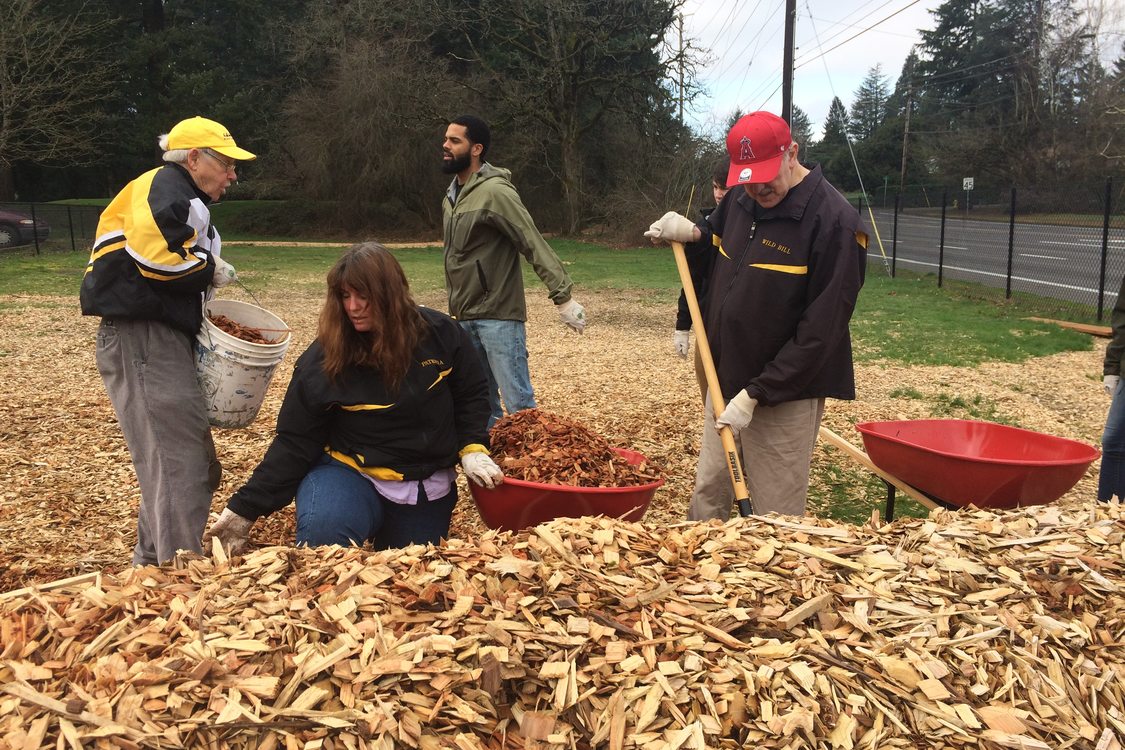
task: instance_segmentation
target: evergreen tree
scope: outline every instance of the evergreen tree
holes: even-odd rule
[[[790,127],[791,134],[794,140],[805,150],[813,145],[813,140],[812,123],[806,112],[798,106],[794,104],[792,107],[792,113]]]
[[[848,126],[847,110],[839,97],[834,97],[825,120],[822,139],[815,150],[815,154],[825,174],[836,187],[847,190],[857,187],[858,183],[852,163],[847,134]]]
[[[847,145],[848,117],[846,108],[839,97],[833,97],[823,128],[823,135],[820,143],[825,146],[834,146]]]
[[[889,96],[887,80],[883,74],[880,63],[870,69],[855,93],[848,119],[848,132],[855,140],[862,140],[872,137],[885,118],[887,101]]]

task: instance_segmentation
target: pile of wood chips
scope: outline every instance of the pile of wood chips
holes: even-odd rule
[[[613,449],[609,442],[577,421],[539,409],[527,409],[504,417],[495,424],[489,434],[493,456],[508,477],[540,483],[582,487],[611,487],[649,484],[661,479],[661,472],[647,460],[634,464]]]
[[[1125,729],[1125,607],[1125,513],[1117,503],[1067,510],[1048,505],[998,513],[971,510],[855,527],[825,521],[760,518],[654,528],[602,518],[562,519],[517,533],[487,531],[479,540],[372,553],[356,548],[263,548],[241,559],[181,557],[175,566],[141,568],[86,584],[0,595],[0,745],[17,748],[63,747],[390,748],[693,748],[1089,748],[1117,750]]]
[[[222,314],[207,314],[210,322],[227,334],[251,343],[266,344],[277,343],[280,339],[270,339],[264,335],[262,329],[241,324]]]

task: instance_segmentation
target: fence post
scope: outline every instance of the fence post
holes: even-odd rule
[[[1104,202],[1103,229],[1101,251],[1099,286],[1098,296],[1097,319],[1099,323],[1103,320],[1108,244],[1108,235],[1111,211],[1112,193],[1112,177],[1106,178]]]
[[[892,249],[891,275],[894,279],[896,274],[897,252],[897,234],[901,193],[896,193],[894,204],[894,217],[893,226]]]
[[[948,191],[943,189],[942,201],[940,231],[938,271],[938,288],[942,287],[943,277],[944,253],[944,241],[946,221],[946,215]]]
[[[68,203],[67,208],[67,212],[68,226],[70,237],[72,252],[76,250],[74,228],[71,206]]]
[[[35,210],[35,202],[29,203],[31,219],[32,219],[32,232],[36,255],[40,255],[40,246],[37,228],[37,220]]]
[[[1006,281],[1006,300],[1011,298],[1012,273],[1013,267],[1014,239],[1014,231],[1016,207],[1016,189],[1013,185],[1011,192],[1009,230]]]

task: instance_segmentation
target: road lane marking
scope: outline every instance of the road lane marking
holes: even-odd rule
[[[1017,276],[1011,276],[1012,280],[1076,291],[1088,292],[1096,294],[1099,290],[1095,288],[1091,288],[1045,281],[1039,279]],[[1007,278],[1006,274],[954,266],[945,264],[943,269],[973,274],[1001,278]],[[896,263],[907,263],[935,268],[939,267],[937,263],[900,258],[896,258]],[[1111,296],[1116,298],[1117,294],[1108,291],[1104,294],[1107,298]]]
[[[1071,241],[1061,241],[1039,240],[1038,244],[1049,244],[1071,246],[1079,246],[1099,248],[1102,246],[1100,241],[1092,243],[1091,242]],[[1125,239],[1109,238],[1107,242],[1118,244],[1125,242]]]
[[[1020,257],[1031,258],[1045,259],[1063,261],[1067,260],[1067,258],[1059,256],[1039,255],[1035,254],[1021,253],[1019,255]]]

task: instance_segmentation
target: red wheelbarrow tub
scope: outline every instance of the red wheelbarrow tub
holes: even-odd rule
[[[575,517],[597,515],[622,518],[629,521],[641,521],[657,489],[664,483],[663,479],[642,485],[590,488],[540,483],[506,478],[502,484],[492,489],[481,487],[469,481],[470,491],[483,521],[491,529],[518,530],[560,517]],[[633,465],[644,463],[645,457],[638,452],[617,448],[613,449]]]
[[[1094,447],[1077,441],[1019,428],[984,421],[951,419],[932,419],[856,423],[869,457],[876,466],[933,498],[948,505],[1000,509],[1054,502],[1073,487],[1100,453]]]

